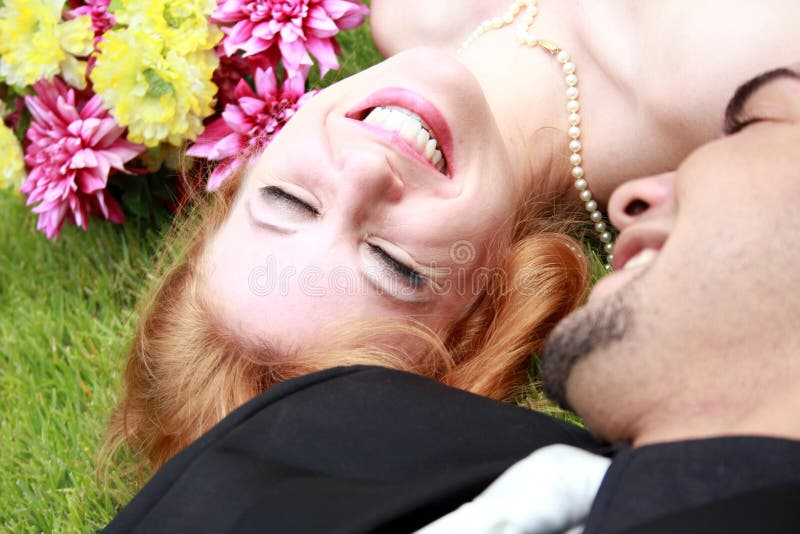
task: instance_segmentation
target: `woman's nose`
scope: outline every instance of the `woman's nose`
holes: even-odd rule
[[[629,181],[621,185],[612,193],[608,206],[610,220],[615,227],[621,230],[643,217],[652,214],[668,203],[673,193],[675,173],[671,172],[654,176]]]
[[[396,203],[403,197],[404,185],[384,152],[379,150],[359,150],[350,152],[340,162],[340,172],[339,178],[342,189],[342,202],[355,211],[362,211],[367,208],[376,206],[386,202]]]

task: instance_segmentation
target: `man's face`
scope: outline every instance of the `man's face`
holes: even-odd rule
[[[800,66],[769,73],[740,88],[729,109],[725,136],[698,149],[674,172],[629,182],[614,192],[609,205],[610,218],[621,231],[615,254],[614,272],[596,284],[587,306],[568,317],[553,332],[542,355],[545,385],[550,395],[575,409],[595,433],[610,440],[634,440],[654,426],[714,410],[716,403],[730,403],[765,393],[774,377],[760,354],[745,350],[756,342],[766,350],[776,350],[766,342],[797,337],[791,333],[800,323],[796,301],[800,293],[800,230],[796,224],[800,194]]]

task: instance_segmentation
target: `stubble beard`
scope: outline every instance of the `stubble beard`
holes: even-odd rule
[[[605,299],[586,306],[577,310],[560,322],[547,338],[541,353],[541,370],[545,393],[562,407],[574,411],[567,398],[566,383],[575,364],[586,358],[592,353],[605,350],[624,337],[632,322],[632,301],[635,297],[632,284]]]

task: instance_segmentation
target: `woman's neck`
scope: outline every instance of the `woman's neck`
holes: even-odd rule
[[[563,193],[568,201],[577,199],[569,174],[566,128],[567,118],[564,74],[555,58],[542,48],[531,48],[520,44],[517,38],[521,15],[511,25],[482,35],[461,53],[461,59],[480,82],[509,148],[511,159],[518,165],[523,176],[534,176],[547,190]],[[627,140],[617,120],[609,121],[607,117],[628,118],[634,116],[637,104],[631,82],[634,63],[630,12],[625,1],[596,0],[586,5],[577,0],[538,0],[539,11],[531,30],[534,35],[550,40],[569,51],[578,70],[581,95],[585,167],[592,190],[602,204],[612,189],[607,185],[620,171],[613,165],[608,169],[609,139]],[[379,49],[387,56],[411,47],[424,45],[455,53],[478,25],[507,11],[513,0],[373,0],[372,32]],[[558,182],[545,183],[550,175]],[[410,12],[417,13],[411,22],[408,17]]]
[[[523,8],[511,24],[482,34],[460,53],[460,59],[473,73],[482,85],[486,97],[505,138],[511,160],[520,166],[517,175],[533,177],[540,190],[553,192],[558,200],[577,201],[577,192],[572,189],[573,182],[568,161],[568,118],[565,74],[556,56],[541,46],[528,46],[519,42],[520,26],[527,10]],[[599,137],[596,126],[600,121],[594,108],[615,99],[608,91],[617,91],[618,83],[608,83],[606,66],[597,63],[596,54],[586,48],[587,40],[581,32],[586,14],[575,1],[561,2],[546,0],[538,3],[538,12],[528,33],[538,38],[550,41],[569,54],[576,66],[579,83],[583,136],[584,147],[591,147]],[[591,150],[584,152],[586,170],[591,176],[598,167]],[[509,5],[504,5],[499,11],[495,10],[488,18],[493,18],[504,13]],[[595,186],[589,177],[590,188]]]
[[[464,38],[481,22],[487,18],[499,14],[512,0],[373,0],[371,7],[371,31],[379,51],[386,57],[396,54],[406,49],[421,46],[428,46],[453,51],[457,50]]]

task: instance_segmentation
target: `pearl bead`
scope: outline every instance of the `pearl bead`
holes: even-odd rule
[[[536,39],[530,30],[539,11],[535,0],[515,0],[503,15],[485,20],[467,38],[458,51],[459,55],[478,38],[490,31],[514,24],[515,19],[521,14],[520,23],[517,27],[517,38],[520,44],[532,47],[540,47],[556,57],[562,65],[562,70],[565,75],[568,119],[569,127],[567,131],[570,138],[569,147],[571,152],[569,160],[572,166],[571,175],[575,179],[574,186],[579,193],[579,198],[583,202],[601,242],[603,242],[608,263],[605,267],[610,270],[614,251],[613,235],[603,218],[602,214],[585,178],[585,171],[582,166],[583,158],[580,153],[583,147],[579,139],[582,133],[578,125],[583,121],[579,112],[582,106],[578,100],[580,93],[578,87],[577,66],[570,58],[570,54],[551,41]]]

